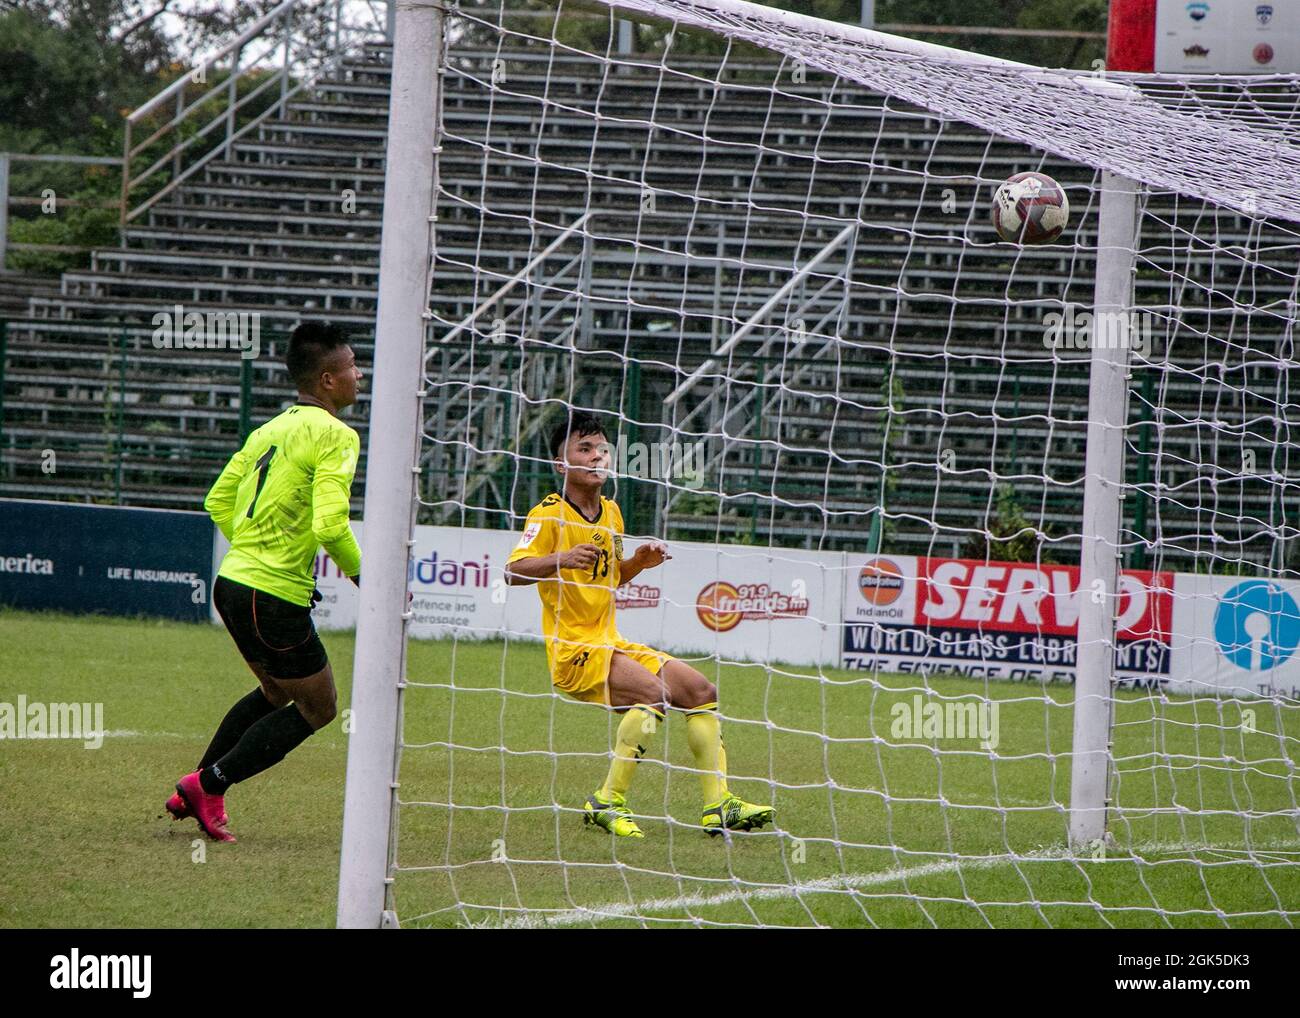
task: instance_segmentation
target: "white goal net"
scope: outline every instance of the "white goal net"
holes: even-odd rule
[[[436,153],[410,585],[413,597],[400,694],[367,677],[396,654],[359,632],[357,716],[363,724],[375,690],[401,704],[391,733],[375,733],[379,777],[349,777],[348,813],[389,819],[380,890],[350,913],[418,926],[1293,926],[1299,914],[1300,499],[1291,452],[1300,411],[1290,394],[1300,257],[1300,152],[1285,129],[1300,107],[1294,78],[1137,79],[1002,63],[730,0],[656,0],[544,5],[465,0],[439,15],[437,134],[416,140]],[[583,804],[609,768],[621,716],[552,688],[536,587],[504,585],[502,568],[533,506],[562,489],[548,438],[575,409],[601,415],[613,458],[605,494],[622,509],[625,554],[655,538],[674,556],[617,591],[619,633],[687,662],[716,685],[730,791],[776,811],[765,829],[711,839],[701,829],[700,771],[681,711],[669,710],[636,768],[626,800],[645,838],[616,838],[584,824]],[[1058,243],[1037,248],[1000,242],[988,215],[997,184],[1027,170],[1055,178],[1069,195],[1070,223]],[[381,542],[370,522],[383,442],[404,442],[373,421],[364,554]],[[344,877],[360,866],[345,829]],[[405,397],[376,383],[376,404]]]

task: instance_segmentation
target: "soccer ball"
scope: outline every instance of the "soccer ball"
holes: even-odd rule
[[[1036,171],[1013,175],[996,189],[992,204],[992,222],[999,237],[1005,242],[1026,245],[1050,244],[1059,238],[1067,223],[1069,215],[1069,204],[1063,188],[1051,177]]]

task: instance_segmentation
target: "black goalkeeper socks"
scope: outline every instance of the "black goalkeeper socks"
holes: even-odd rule
[[[205,793],[222,796],[230,785],[243,781],[271,767],[313,734],[313,729],[293,703],[272,712],[248,728],[235,746],[211,766],[200,772],[200,781]]]
[[[267,699],[259,686],[232,706],[220,724],[197,768],[202,771],[218,760],[233,748],[252,725],[276,709]]]

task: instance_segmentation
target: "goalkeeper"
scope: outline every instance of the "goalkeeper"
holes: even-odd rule
[[[351,486],[359,452],[359,435],[337,416],[355,401],[362,376],[346,338],[336,325],[306,322],[293,330],[285,365],[298,390],[298,402],[253,432],[230,460],[206,496],[205,507],[231,545],[212,588],[215,607],[260,685],[230,708],[195,771],[181,778],[165,807],[178,820],[191,815],[214,840],[232,841],[223,801],[226,789],[273,766],[335,716],[336,691],[330,663],[310,617],[316,599],[313,566],[322,544],[344,574],[358,582],[361,555],[348,518]]]
[[[727,790],[725,753],[720,733],[716,686],[691,666],[645,646],[622,639],[615,626],[615,589],[669,557],[662,542],[643,543],[627,560],[622,555],[623,520],[618,505],[600,494],[610,468],[609,446],[601,419],[577,410],[551,434],[550,450],[561,479],[560,492],[548,496],[529,512],[522,538],[507,560],[507,580],[512,585],[537,583],[543,610],[543,630],[553,686],[577,700],[601,704],[623,715],[618,727],[613,759],[603,785],[584,801],[584,823],[598,826],[620,837],[642,838],[625,798],[637,765],[669,708],[684,713],[687,740],[701,778],[704,802],[702,824],[708,833],[759,828],[773,820],[773,808],[745,803]]]

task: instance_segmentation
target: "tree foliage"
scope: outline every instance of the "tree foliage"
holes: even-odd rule
[[[0,146],[0,150],[112,155],[120,153],[123,114],[139,106],[278,5],[274,0],[131,0],[0,0]],[[327,47],[331,36],[321,28],[327,23],[333,0],[308,0],[295,15],[303,46]]]
[[[997,486],[994,499],[994,511],[986,521],[986,531],[971,535],[962,547],[962,557],[986,561],[1033,562],[1049,563],[1056,561],[1045,539],[1050,535],[1028,519],[1011,484],[1003,483]]]
[[[19,154],[121,156],[126,116],[274,7],[275,0],[233,4],[219,0],[0,0],[0,150]],[[118,199],[121,177],[114,167],[15,161],[11,166],[10,194],[24,199],[55,195],[53,215],[45,204],[11,207],[10,240],[19,243],[84,246],[113,242],[117,212],[92,206]],[[54,252],[11,251],[8,267],[31,272],[56,272],[84,261],[84,257]],[[299,35],[324,50],[330,37],[318,24],[329,12],[330,0],[305,3],[299,15]],[[208,80],[219,83],[225,72],[214,67]]]

